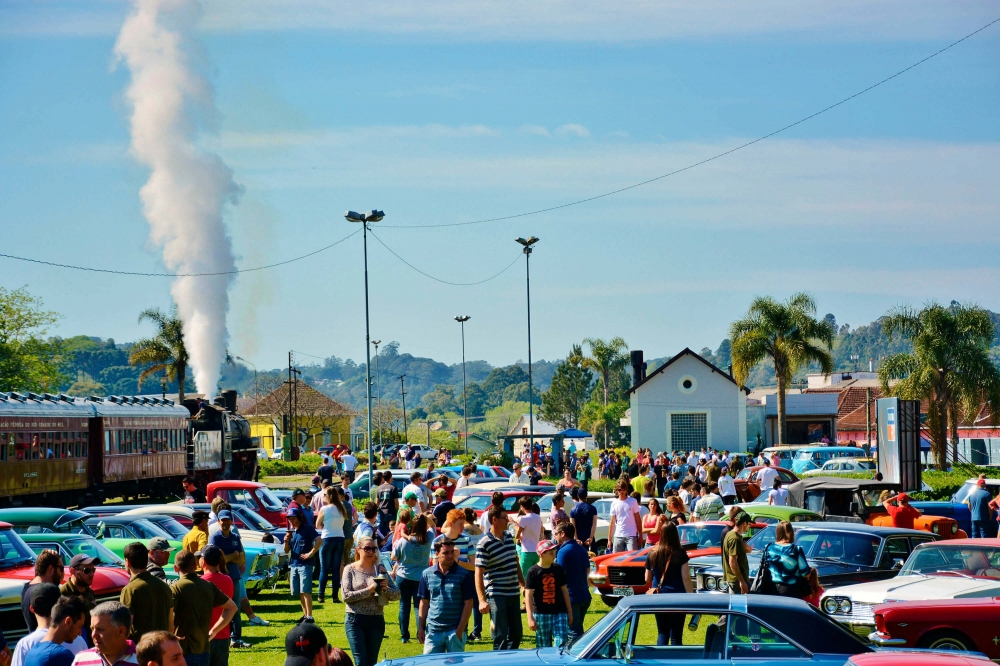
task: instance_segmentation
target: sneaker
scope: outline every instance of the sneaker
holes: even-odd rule
[[[337,597],[335,596],[330,599],[330,603],[339,604],[343,602]]]
[[[295,621],[295,624],[299,624],[303,623],[306,619],[306,616],[303,615]]]
[[[481,640],[481,636],[482,635],[473,633],[468,636],[467,640],[471,642],[475,642],[476,641]]]
[[[313,617],[305,617],[303,621],[303,623],[315,624],[315,621]]]
[[[244,641],[240,640],[233,640],[231,643],[231,648],[250,648],[251,646],[250,644]]]
[[[264,619],[259,616],[255,616],[255,617],[249,620],[248,623],[249,625],[260,626],[269,626],[270,622]]]

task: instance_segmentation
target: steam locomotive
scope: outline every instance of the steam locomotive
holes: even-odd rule
[[[225,391],[212,404],[186,399],[182,405],[161,398],[117,396],[79,398],[62,394],[0,393],[0,506],[74,506],[100,503],[109,498],[147,497],[157,500],[177,499],[184,475],[197,478],[200,486],[217,479],[254,479],[257,473],[257,449],[251,439],[249,422],[236,412],[236,391]]]

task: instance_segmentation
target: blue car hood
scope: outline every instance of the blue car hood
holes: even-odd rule
[[[495,665],[498,660],[508,666],[536,666],[541,663],[546,664],[564,664],[575,659],[570,655],[562,652],[557,648],[545,648],[543,649],[523,649],[515,651],[448,653],[416,656],[382,661],[378,666],[456,666],[460,665],[473,666]]]

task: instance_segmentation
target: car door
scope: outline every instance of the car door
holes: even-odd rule
[[[908,558],[913,549],[910,540],[904,536],[887,538],[883,545],[881,554],[878,563],[879,568],[884,569],[899,569]]]
[[[784,663],[811,660],[811,655],[804,651],[783,635],[760,622],[756,618],[735,614],[729,614],[726,630],[726,655],[734,666],[772,666],[776,663]]]
[[[596,650],[591,659],[612,661],[633,666],[662,666],[667,663],[676,666],[731,666],[731,661],[726,657],[725,623],[720,621],[720,616],[701,616],[688,613],[683,610],[671,611],[664,610],[631,613],[619,626],[617,630]],[[683,645],[658,646],[658,634],[668,631],[671,621],[682,625],[684,636]]]

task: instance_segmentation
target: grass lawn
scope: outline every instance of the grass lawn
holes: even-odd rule
[[[278,584],[276,592],[265,591],[252,602],[255,612],[272,623],[269,627],[247,626],[244,616],[243,638],[254,647],[248,649],[231,651],[230,662],[233,666],[280,666],[284,659],[284,637],[302,613],[297,599],[293,599],[288,592],[287,580]],[[407,644],[401,643],[397,618],[399,603],[391,603],[386,610],[386,637],[382,645],[380,658],[393,659],[421,654],[422,646],[415,641],[416,617],[411,618],[411,641]],[[324,605],[316,604],[314,614],[317,624],[324,630],[330,643],[350,653],[343,625],[345,610],[344,604],[331,604],[328,600]],[[584,626],[589,627],[598,620],[610,609],[595,595]],[[468,644],[465,651],[483,651],[492,649],[492,643],[488,636],[489,628],[489,617],[484,617],[485,640]],[[656,638],[655,626],[650,622],[640,622],[639,640],[655,646]],[[685,629],[685,643],[702,643],[707,622],[704,617],[694,633]],[[534,633],[528,629],[526,616],[522,615],[523,631],[522,649],[534,649]]]

